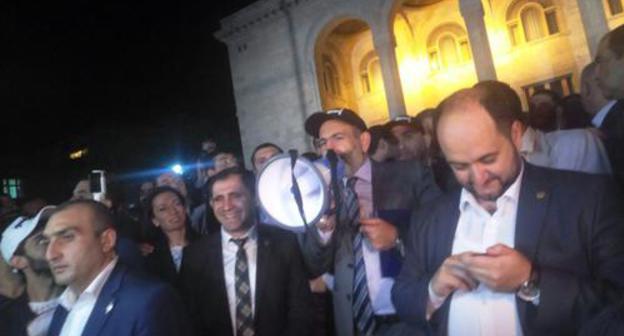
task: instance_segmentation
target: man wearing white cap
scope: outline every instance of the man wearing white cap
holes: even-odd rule
[[[45,258],[45,246],[41,244],[43,229],[54,207],[49,206],[42,209],[33,218],[20,217],[13,221],[3,233],[0,248],[3,259],[23,276],[26,283],[26,291],[28,296],[30,308],[36,317],[28,323],[27,331],[29,336],[45,335],[57,304],[57,299],[63,288],[54,283],[49,266]]]

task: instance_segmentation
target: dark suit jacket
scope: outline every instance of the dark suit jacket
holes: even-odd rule
[[[258,241],[254,320],[255,321],[255,336],[306,335],[311,332],[311,295],[300,252],[294,234],[268,225],[260,224],[257,227]],[[181,277],[183,292],[198,336],[234,336],[225,283],[221,235],[220,231],[212,235],[203,237],[186,248],[181,271]]]
[[[419,163],[412,161],[403,161],[380,163],[371,161],[372,186],[373,190],[373,204],[380,217],[388,220],[393,224],[397,225],[400,237],[404,239],[410,226],[410,213],[424,204],[436,198],[440,193],[430,170]],[[326,245],[322,245],[316,229],[307,230],[302,241],[302,249],[308,266],[312,272],[319,275],[328,272],[333,272],[335,277],[333,293],[334,311],[334,317],[337,335],[353,336],[353,318],[351,298],[353,289],[354,265],[352,241],[353,237],[353,228],[337,227],[330,242]],[[402,211],[408,214],[402,220],[394,222],[389,218],[384,218],[384,214],[394,212],[395,214]]]
[[[521,186],[515,234],[515,248],[530,260],[539,265],[541,271],[540,290],[540,301],[538,307],[517,298],[516,302],[521,323],[525,334],[573,334],[580,329],[581,324],[608,304],[617,301],[624,289],[624,217],[619,197],[612,188],[613,182],[605,177],[537,167],[525,163],[525,170]],[[454,236],[459,216],[459,192],[444,196],[420,216],[420,230],[412,231],[406,244],[407,252],[405,263],[393,289],[393,301],[401,317],[408,322],[432,329],[436,334],[446,334],[451,295],[433,315],[427,324],[425,317],[429,282],[444,260],[451,254]]]
[[[174,288],[179,289],[180,285],[179,273],[176,269],[173,259],[171,255],[169,245],[167,239],[163,233],[154,244],[154,248],[153,252],[145,257],[146,270],[151,274],[173,286]],[[200,237],[188,224],[186,237],[188,242],[192,243],[198,240]],[[185,257],[186,250],[183,250],[183,254],[182,259],[186,258]]]
[[[624,99],[620,99],[611,109],[603,121],[600,129],[605,135],[604,143],[611,165],[614,177],[618,181],[620,188],[624,188]]]
[[[189,335],[188,323],[180,300],[171,288],[165,284],[136,274],[129,270],[124,264],[118,263],[105,284],[88,319],[82,335],[89,336],[133,336],[140,335],[149,336],[160,335],[164,336]],[[54,336],[60,333],[68,313],[60,304],[55,311],[47,336]]]

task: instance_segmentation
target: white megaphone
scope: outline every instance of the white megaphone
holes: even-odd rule
[[[314,163],[298,155],[295,150],[273,157],[266,163],[257,176],[257,196],[261,207],[271,219],[282,227],[292,231],[301,232],[309,225],[314,225],[326,212],[330,203],[331,194],[329,189],[330,169],[319,163]]]

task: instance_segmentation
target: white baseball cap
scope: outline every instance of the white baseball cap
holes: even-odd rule
[[[6,228],[2,234],[2,237],[0,241],[0,251],[4,260],[9,263],[18,247],[33,231],[37,226],[42,215],[46,212],[48,213],[53,210],[56,206],[46,206],[39,211],[34,217],[30,218],[22,216],[17,218]]]

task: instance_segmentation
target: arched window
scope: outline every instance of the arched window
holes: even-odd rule
[[[427,44],[430,68],[432,71],[436,71],[453,67],[464,63],[468,61],[472,58],[467,36],[466,31],[460,26],[456,24],[445,24],[435,29],[429,36]]]
[[[507,24],[509,37],[512,45],[515,46],[525,42],[535,41],[560,32],[559,23],[556,8],[551,0],[517,0],[510,5],[507,11]]]
[[[624,12],[624,9],[623,0],[607,0],[607,6],[610,16],[614,16],[620,14]]]
[[[335,96],[339,96],[341,92],[340,87],[340,83],[338,73],[336,67],[329,56],[323,55],[323,67],[322,71],[323,85],[324,92]]]
[[[383,81],[379,59],[375,52],[371,51],[365,55],[360,63],[359,69],[360,75],[360,80],[361,90],[363,94],[366,94],[375,92],[383,86],[380,85]]]

